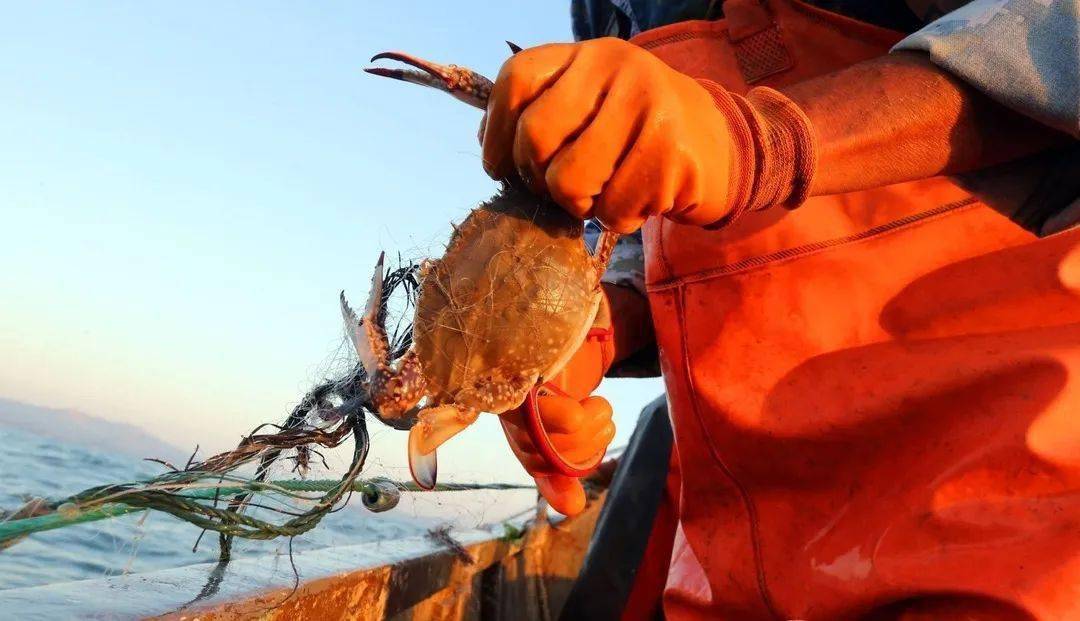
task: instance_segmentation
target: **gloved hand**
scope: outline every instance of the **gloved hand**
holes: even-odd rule
[[[545,383],[537,400],[539,415],[555,449],[570,462],[584,462],[604,451],[615,435],[611,405],[602,397],[589,395],[597,386],[612,363],[615,347],[613,340],[609,304],[604,297],[590,334],[563,370]],[[542,456],[538,454],[526,430],[522,407],[502,415],[506,436],[515,455],[536,482],[538,489],[555,510],[566,515],[576,514],[584,508],[586,500],[584,490],[579,479],[554,473]]]
[[[783,204],[796,207],[807,196],[815,164],[814,141],[808,119],[795,104],[773,89],[755,87],[744,99],[708,81],[691,79],[639,47],[617,39],[607,38],[572,44],[551,44],[518,52],[503,65],[490,96],[482,133],[484,170],[499,180],[516,172],[537,192],[546,192],[569,213],[582,218],[596,217],[608,228],[625,234],[637,230],[648,216],[664,215],[684,224],[723,226],[748,210]]]

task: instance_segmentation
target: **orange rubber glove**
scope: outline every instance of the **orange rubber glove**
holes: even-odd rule
[[[613,438],[615,431],[610,404],[601,396],[590,396],[612,364],[615,350],[609,304],[604,296],[589,336],[562,371],[545,383],[537,399],[539,415],[555,449],[565,458],[573,462],[584,462],[605,450]],[[523,406],[502,415],[507,438],[515,455],[536,482],[537,488],[555,510],[566,515],[574,515],[584,508],[586,501],[585,492],[579,479],[553,473],[545,460],[536,451],[524,425]]]
[[[517,172],[535,192],[546,192],[569,213],[582,218],[596,217],[608,228],[625,234],[637,230],[648,216],[663,215],[681,223],[721,227],[747,211],[781,203],[794,208],[806,198],[815,166],[814,138],[808,119],[795,104],[774,89],[755,88],[742,98],[709,81],[696,80],[674,70],[647,51],[622,40],[607,38],[572,44],[551,44],[518,52],[503,65],[490,96],[482,133],[484,170],[499,180]]]

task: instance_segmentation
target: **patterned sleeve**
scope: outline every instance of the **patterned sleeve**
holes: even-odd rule
[[[644,272],[644,250],[640,230],[630,235],[621,236],[615,247],[607,270],[602,278],[602,282],[633,288],[643,295],[646,295]],[[601,230],[599,226],[593,221],[587,221],[585,229],[585,236],[588,246],[593,248]]]
[[[1056,129],[1080,138],[1080,45],[1077,34],[1080,23],[1080,4],[1074,0],[974,0],[948,13],[901,41],[893,50],[924,51],[935,64],[1004,105]],[[991,168],[958,175],[955,180],[986,203],[1032,233],[1043,237],[1080,224],[1080,146],[1076,143]],[[948,5],[950,0],[938,0],[936,5]]]
[[[633,234],[622,236],[617,243],[607,270],[602,278],[603,283],[632,288],[642,295],[646,295],[644,272],[644,250],[640,231]],[[658,353],[655,346],[647,347],[615,365],[607,372],[606,377],[640,378],[661,376]],[[585,235],[586,241],[590,248],[594,247],[601,228],[592,220],[586,223]]]
[[[1006,106],[1075,137],[1080,137],[1080,45],[1077,35],[1080,18],[1080,4],[1074,0],[975,0],[939,18],[898,43],[893,50],[926,51],[934,63]]]

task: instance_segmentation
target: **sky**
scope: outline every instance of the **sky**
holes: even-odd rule
[[[380,250],[413,258],[439,254],[451,226],[495,189],[480,167],[476,131],[481,113],[445,95],[363,74],[369,56],[382,50],[402,50],[438,61],[467,65],[493,78],[508,54],[505,39],[527,46],[570,39],[567,2],[456,2],[4,3],[0,27],[0,370],[0,396],[132,423],[182,448],[228,449],[256,424],[279,421],[325,370],[344,341],[336,294],[344,288],[358,306],[366,297],[371,270]],[[486,415],[440,450],[441,480],[522,480],[494,416]],[[617,444],[626,442],[639,409],[663,390],[659,380],[607,380],[600,390],[616,407]],[[405,434],[374,425],[372,463],[395,474],[405,467]]]

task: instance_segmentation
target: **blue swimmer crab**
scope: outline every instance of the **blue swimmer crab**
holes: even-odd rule
[[[379,418],[394,427],[409,430],[409,464],[414,480],[424,488],[435,486],[437,472],[435,448],[476,420],[481,412],[500,414],[522,405],[530,390],[562,369],[587,336],[601,301],[600,280],[618,236],[611,232],[602,233],[592,254],[583,241],[584,224],[568,215],[553,202],[527,192],[519,181],[506,181],[498,194],[472,211],[454,231],[442,257],[422,262],[411,349],[391,364],[387,335],[380,319],[383,300],[383,258],[378,261],[364,313],[358,317],[342,294],[341,305],[346,327],[367,376],[367,392]],[[436,88],[483,110],[493,84],[487,78],[462,67],[432,63],[401,53],[381,53],[372,58],[398,60],[418,69],[369,68],[367,72]]]

